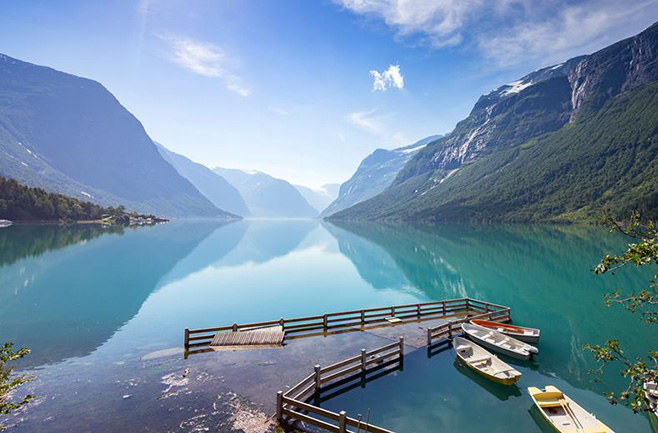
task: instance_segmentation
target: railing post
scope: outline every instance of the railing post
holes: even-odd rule
[[[316,392],[320,390],[321,386],[321,369],[320,365],[316,365],[314,366],[315,372],[315,390]]]
[[[465,305],[467,310],[470,310],[470,300],[469,298],[465,298]]]
[[[284,318],[281,318],[279,322],[283,332],[285,332],[285,322]]]
[[[404,355],[404,337],[400,336],[399,339],[399,355],[401,359]]]
[[[238,331],[238,327],[237,323],[234,323],[232,326],[232,330],[233,332],[237,332]]]
[[[366,363],[367,359],[366,354],[366,349],[361,349],[361,370],[364,374],[366,370]]]
[[[190,332],[188,328],[185,328],[184,335],[184,346],[185,350],[189,349],[189,338]]]
[[[427,346],[430,346],[432,342],[432,332],[430,328],[428,328],[427,331]]]
[[[283,392],[278,390],[277,395],[277,419],[280,423],[283,419]]]
[[[391,317],[395,317],[395,308],[393,305],[391,308]]]
[[[417,317],[421,318],[421,306],[422,305],[418,304],[416,306],[417,313]]]
[[[328,329],[328,317],[326,313],[323,316],[323,327],[325,331]]]
[[[365,312],[363,309],[360,311],[361,319],[361,325],[364,326],[365,324]]]
[[[446,302],[444,299],[442,302],[442,310],[444,315],[446,315],[447,311],[446,310]]]
[[[341,411],[339,414],[339,431],[340,433],[344,433],[347,431],[346,428],[346,413],[345,411]]]

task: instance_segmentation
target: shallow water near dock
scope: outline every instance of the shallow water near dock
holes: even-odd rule
[[[605,308],[602,294],[616,290],[646,287],[650,272],[629,267],[613,275],[595,276],[590,270],[604,254],[621,251],[626,240],[599,227],[565,226],[518,226],[338,224],[299,220],[295,221],[243,221],[225,224],[209,221],[177,221],[153,227],[125,229],[90,226],[16,226],[0,229],[0,339],[33,349],[16,367],[38,378],[24,390],[36,394],[36,402],[9,422],[18,423],[15,432],[210,431],[272,431],[275,393],[310,373],[313,367],[358,354],[361,347],[374,348],[388,343],[394,329],[383,332],[358,332],[294,340],[281,349],[208,353],[182,358],[183,329],[278,319],[467,296],[511,307],[513,323],[542,328],[539,356],[529,362],[509,361],[524,374],[517,387],[504,387],[489,383],[458,364],[451,348],[429,356],[424,347],[409,350],[402,369],[324,402],[321,406],[353,416],[369,414],[371,423],[399,432],[550,432],[532,409],[526,387],[554,384],[618,432],[651,432],[650,419],[622,406],[609,406],[602,392],[624,386],[617,369],[611,367],[597,384],[587,371],[596,366],[582,345],[618,337],[629,355],[644,354],[658,344],[657,332],[620,307]]]

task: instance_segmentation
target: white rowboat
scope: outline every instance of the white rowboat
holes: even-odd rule
[[[517,382],[521,378],[521,373],[476,344],[464,338],[459,337],[455,337],[453,343],[458,356],[467,366],[481,375],[497,383],[505,385],[511,385]]]
[[[496,351],[517,359],[526,360],[530,359],[532,355],[538,353],[538,349],[530,345],[500,333],[496,331],[474,325],[464,322],[461,326],[463,330],[470,339],[481,345],[494,351]]]

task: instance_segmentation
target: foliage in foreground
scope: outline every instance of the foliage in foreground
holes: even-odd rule
[[[31,351],[25,347],[14,352],[13,343],[5,343],[0,349],[0,415],[7,415],[19,409],[28,403],[34,396],[28,395],[19,401],[12,400],[12,393],[18,388],[26,383],[34,379],[26,375],[21,375],[12,377],[13,369],[8,363],[19,359],[27,355]],[[9,426],[4,426],[0,423],[0,431],[4,430]]]
[[[646,359],[641,357],[632,360],[625,354],[618,339],[608,340],[604,345],[587,345],[586,349],[590,350],[601,366],[593,372],[600,373],[609,365],[618,363],[622,365],[621,375],[628,380],[628,388],[618,393],[607,391],[606,395],[612,404],[623,403],[629,406],[636,412],[650,410],[643,389],[644,382],[658,382],[658,351],[650,349]],[[609,215],[604,219],[611,231],[618,231],[633,240],[621,255],[606,255],[594,269],[595,274],[612,273],[630,264],[637,266],[654,266],[658,268],[658,231],[653,221],[642,222],[640,213],[635,212],[624,226]],[[619,291],[605,295],[606,306],[621,305],[632,313],[640,312],[642,322],[650,326],[658,324],[658,269],[647,288],[625,292]]]

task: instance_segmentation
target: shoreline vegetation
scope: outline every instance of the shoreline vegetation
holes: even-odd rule
[[[168,219],[149,214],[141,214],[135,211],[127,212],[124,206],[112,207],[114,206],[104,207],[94,203],[77,199],[56,193],[51,193],[39,188],[25,186],[12,179],[7,179],[0,176],[0,227],[5,227],[15,224],[58,224],[62,225],[75,224],[92,224],[130,226],[138,226],[153,225],[168,222]]]

